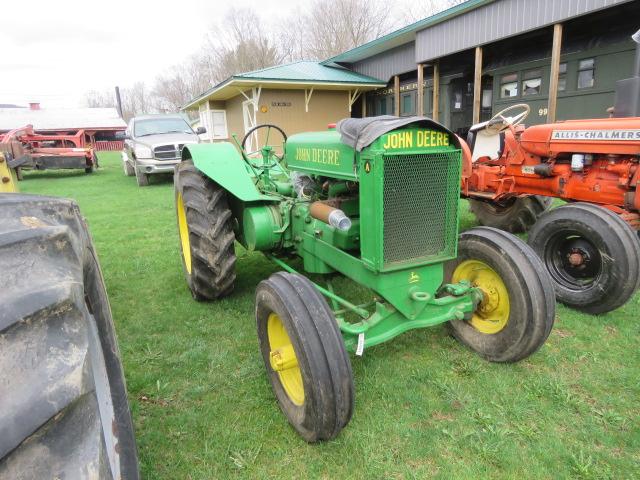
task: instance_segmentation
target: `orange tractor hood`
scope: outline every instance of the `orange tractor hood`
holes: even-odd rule
[[[623,154],[640,155],[640,117],[632,117],[628,118],[614,118],[579,120],[573,120],[548,124],[532,126],[523,131],[520,137],[520,144],[528,152],[543,157],[555,157],[562,154],[580,153],[607,154]]]

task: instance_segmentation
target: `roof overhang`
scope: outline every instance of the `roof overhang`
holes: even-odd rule
[[[307,90],[311,88],[315,90],[352,90],[369,91],[384,87],[388,84],[382,81],[376,83],[368,82],[340,82],[279,79],[251,79],[231,77],[210,90],[195,98],[180,108],[186,110],[192,109],[196,106],[205,101],[224,101],[232,98],[249,89],[260,87],[264,89],[274,89]]]

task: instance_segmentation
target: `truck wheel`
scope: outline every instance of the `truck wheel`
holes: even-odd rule
[[[131,177],[130,176],[135,176],[135,171],[133,167],[130,163],[130,162],[123,160],[123,168],[125,176]]]
[[[234,250],[235,237],[232,226],[232,214],[228,206],[225,190],[197,170],[192,161],[186,160],[176,166],[174,178],[175,203],[183,269],[190,291],[196,300],[214,300],[230,294],[234,288],[236,258]]]
[[[128,404],[126,387],[109,304],[97,258],[85,223],[75,203],[69,200],[21,194],[0,194],[0,360],[0,398],[0,478],[63,478],[138,479],[138,469],[133,427]]]
[[[567,305],[590,314],[599,314],[611,311],[625,304],[637,289],[640,282],[640,244],[635,233],[627,223],[614,213],[596,205],[585,203],[575,203],[559,207],[543,215],[530,232],[528,242],[541,258],[553,281],[557,300]]]
[[[338,325],[327,303],[311,282],[302,275],[278,272],[259,284],[256,293],[256,316],[258,337],[262,354],[271,384],[281,409],[290,423],[308,443],[335,438],[351,419],[354,403],[354,387],[351,366]]]
[[[537,220],[545,211],[549,209],[553,200],[551,197],[534,195],[525,197],[515,197],[508,199],[505,203],[501,203],[472,199],[469,200],[471,210],[482,225],[496,228],[514,233],[519,233],[526,232]]]
[[[483,299],[470,318],[448,322],[451,332],[461,342],[488,360],[496,362],[516,362],[532,354],[542,346],[551,331],[555,315],[555,301],[552,283],[541,261],[527,244],[509,233],[489,227],[477,227],[461,234],[458,249],[458,258],[446,265],[445,278],[454,283],[466,280],[483,291]]]
[[[140,187],[144,187],[149,185],[149,175],[145,173],[141,172],[136,168],[134,168],[137,184]]]

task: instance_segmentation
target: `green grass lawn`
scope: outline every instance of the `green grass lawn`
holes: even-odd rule
[[[546,345],[532,357],[512,366],[485,362],[447,335],[444,326],[407,333],[387,344],[368,349],[362,358],[352,358],[356,389],[356,406],[352,421],[335,441],[310,446],[298,437],[279,410],[266,376],[258,347],[253,314],[255,285],[277,269],[261,255],[238,251],[236,292],[217,303],[197,303],[192,299],[182,275],[175,222],[171,177],[158,178],[148,188],[138,188],[133,177],[124,177],[118,154],[101,154],[102,169],[92,175],[59,171],[26,173],[21,191],[75,198],[87,218],[103,268],[118,333],[136,430],[142,475],[148,479],[288,478],[356,479],[465,478],[640,478],[640,293],[620,310],[597,318],[558,306],[555,327]],[[462,201],[462,229],[476,224]]]

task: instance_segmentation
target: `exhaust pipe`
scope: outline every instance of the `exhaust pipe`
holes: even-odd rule
[[[615,105],[613,113],[613,117],[640,117],[640,29],[631,37],[636,44],[636,51],[633,74],[633,77],[616,82],[616,96]]]

